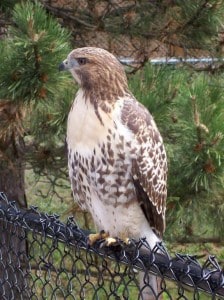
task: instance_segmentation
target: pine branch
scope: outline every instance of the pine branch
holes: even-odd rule
[[[193,109],[194,121],[196,128],[198,142],[201,146],[204,142],[204,141],[202,137],[203,133],[203,132],[208,133],[209,131],[205,124],[201,123],[199,114],[196,102],[196,98],[195,96],[191,96],[192,104]]]
[[[39,61],[40,59],[38,51],[38,47],[37,44],[34,44],[33,46],[35,61],[35,68],[38,75],[39,77],[40,75],[40,63]]]
[[[196,21],[197,21],[202,14],[203,14],[204,10],[210,8],[210,6],[211,6],[209,2],[211,1],[207,0],[209,1],[206,0],[201,6],[199,6],[194,15],[186,22],[181,26],[180,25],[179,30],[183,31],[190,26],[193,26],[195,22]]]

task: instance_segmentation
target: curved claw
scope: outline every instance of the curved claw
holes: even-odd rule
[[[105,239],[102,243],[101,242],[100,248],[114,246],[120,245],[119,239],[118,238],[108,237],[106,238]]]
[[[109,237],[109,233],[106,233],[106,232],[102,230],[102,231],[99,232],[94,234],[89,234],[88,239],[88,241],[87,241],[90,246],[94,245],[97,241],[104,240]]]
[[[123,248],[124,244],[126,246],[130,244],[131,242],[132,241],[128,238],[120,239],[122,238],[114,237],[110,237],[108,232],[102,231],[98,232],[100,233],[90,234],[88,237],[88,243],[90,246],[94,245],[97,241],[101,241],[100,246],[100,248],[107,247],[111,247],[122,246]]]

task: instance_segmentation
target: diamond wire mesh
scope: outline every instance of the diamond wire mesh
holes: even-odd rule
[[[142,290],[139,286],[138,279],[139,269],[145,273],[145,286],[149,286],[148,279],[149,271],[157,276],[159,284],[158,293],[154,299],[224,299],[224,273],[214,257],[210,256],[202,266],[195,258],[191,256],[178,254],[171,258],[163,244],[159,244],[151,251],[144,240],[134,241],[128,246],[120,245],[116,247],[101,247],[100,241],[93,247],[89,247],[87,242],[88,232],[79,228],[71,217],[66,224],[61,223],[57,215],[52,216],[39,212],[36,207],[24,210],[19,209],[14,202],[9,202],[4,194],[0,193],[0,299],[65,299],[69,300],[76,299],[142,299]]]
[[[171,57],[186,57],[184,56],[197,57],[206,56],[209,54],[197,43],[190,39],[185,38],[184,34],[180,34],[182,27],[185,28],[188,19],[176,18],[178,3],[176,3],[177,7],[175,9],[175,3],[167,3],[167,1],[160,1],[112,0],[40,0],[46,10],[58,18],[60,22],[71,30],[74,46],[74,48],[88,46],[100,47],[106,49],[116,55],[125,57],[134,58],[136,62],[136,67],[138,66],[137,62],[143,62],[146,58]],[[191,23],[198,16],[190,14],[189,18]],[[169,7],[173,8],[173,18],[171,12]]]

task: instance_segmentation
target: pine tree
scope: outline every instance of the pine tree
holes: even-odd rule
[[[68,99],[72,99],[69,94],[70,78],[58,73],[58,64],[67,54],[70,50],[69,40],[71,35],[52,18],[48,16],[40,4],[28,2],[15,5],[12,15],[11,25],[8,29],[6,38],[1,40],[0,45],[1,56],[0,61],[0,148],[0,191],[5,193],[10,200],[15,200],[20,207],[27,207],[24,177],[26,165],[32,165],[34,169],[36,165],[36,158],[39,157],[37,170],[41,171],[49,164],[53,165],[59,161],[64,168],[65,163],[64,143],[64,132],[63,123],[69,107]],[[29,289],[17,290],[15,286],[23,285],[24,279],[19,272],[15,278],[10,269],[6,270],[1,267],[0,273],[7,272],[11,286],[4,285],[5,292],[7,299],[20,299],[22,294],[24,299],[29,299]],[[13,252],[18,253],[25,253],[27,249],[25,242],[15,236],[13,243]],[[16,263],[16,256],[11,257],[7,247],[2,253],[3,260],[10,260],[11,264]],[[6,232],[5,236],[1,236],[1,241],[7,245],[9,243]],[[14,285],[14,278],[19,281]],[[64,157],[64,161],[60,161],[60,157]],[[60,127],[57,123],[60,118]],[[60,169],[60,163],[57,168]]]
[[[40,5],[27,2],[21,5],[19,4],[15,6],[12,19],[14,25],[8,28],[8,38],[0,42],[1,52],[0,75],[1,89],[0,93],[1,99],[0,103],[1,113],[1,142],[2,164],[7,164],[7,166],[1,168],[1,172],[10,172],[9,176],[0,176],[3,181],[0,188],[7,193],[12,192],[9,196],[13,199],[19,201],[20,198],[24,198],[24,161],[30,161],[31,164],[35,159],[30,157],[30,153],[37,155],[42,151],[45,156],[49,155],[48,151],[53,143],[62,140],[59,136],[63,131],[55,122],[56,115],[61,111],[60,115],[61,121],[66,115],[66,104],[68,109],[69,105],[68,100],[69,96],[65,95],[65,87],[68,92],[69,78],[58,73],[57,66],[61,59],[70,51],[69,40],[69,35],[67,31],[61,28],[57,22],[48,16]],[[20,159],[19,166],[14,166],[16,157]],[[21,172],[13,179],[13,170]],[[11,179],[7,185],[7,178]],[[6,154],[5,148],[10,153]],[[44,146],[48,143],[48,147]],[[18,192],[20,188],[22,192]]]

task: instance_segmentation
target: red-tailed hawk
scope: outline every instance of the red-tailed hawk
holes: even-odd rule
[[[123,67],[113,55],[103,49],[91,47],[74,49],[59,66],[59,70],[70,70],[80,87],[73,103],[68,117],[67,134],[69,175],[74,196],[82,208],[90,212],[99,230],[103,230],[113,237],[128,238],[138,239],[145,236],[152,249],[161,238],[165,227],[165,204],[166,200],[167,160],[162,138],[152,117],[146,108],[138,102],[129,90],[126,76]]]

